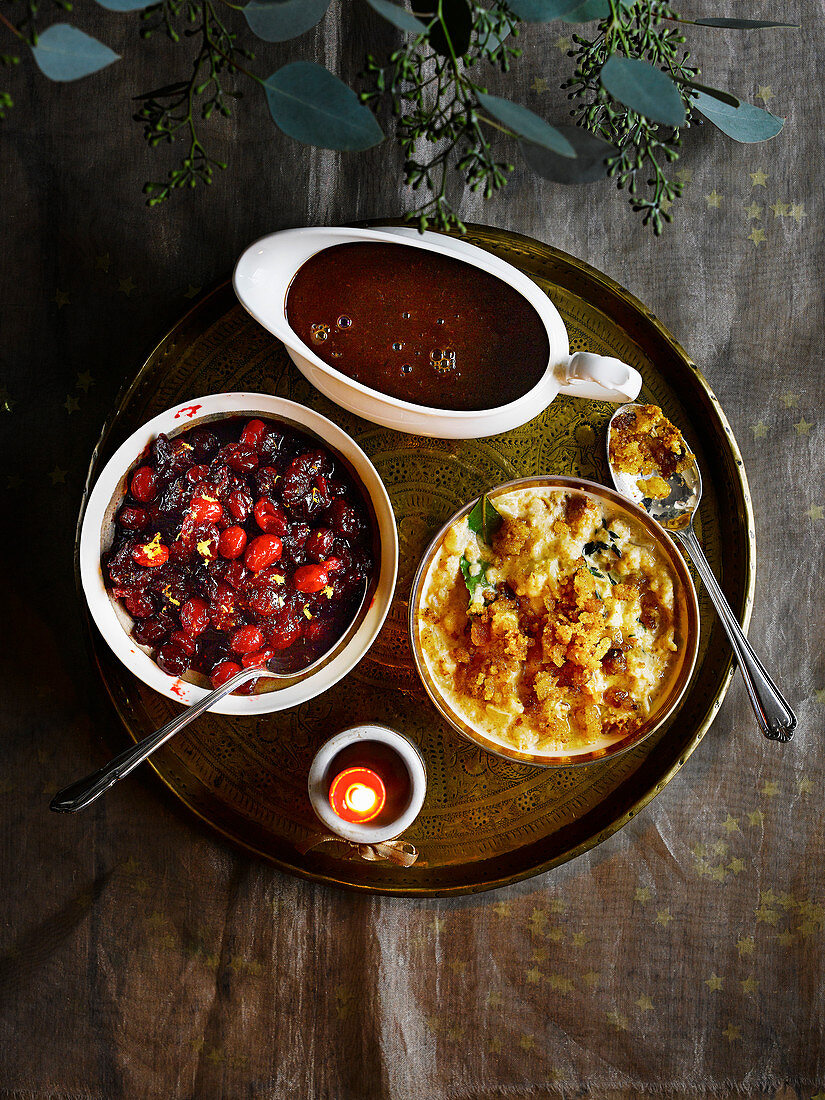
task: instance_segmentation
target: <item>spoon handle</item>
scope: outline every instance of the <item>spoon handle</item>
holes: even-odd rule
[[[199,702],[192,705],[167,723],[135,745],[125,750],[97,771],[65,788],[54,797],[49,808],[54,812],[69,813],[77,812],[90,804],[117,782],[129,774],[158,748],[222,698],[243,684],[261,674],[261,668],[253,667],[241,671],[218,688],[208,694]]]
[[[689,527],[684,531],[672,532],[687,550],[719,615],[734,650],[756,716],[765,738],[785,743],[791,740],[797,724],[796,716],[770,677],[745,636],[711,569],[693,529]]]

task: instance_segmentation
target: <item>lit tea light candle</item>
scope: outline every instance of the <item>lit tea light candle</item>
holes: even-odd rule
[[[374,771],[365,767],[350,767],[336,775],[329,788],[329,802],[334,812],[345,821],[355,823],[366,823],[378,816],[385,805],[386,797],[386,789],[380,776]]]

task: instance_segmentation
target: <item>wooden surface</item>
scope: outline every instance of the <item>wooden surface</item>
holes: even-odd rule
[[[802,21],[805,29],[750,35],[690,28],[704,76],[788,117],[785,129],[769,146],[736,146],[706,125],[685,138],[686,193],[663,240],[655,241],[607,183],[569,190],[516,172],[507,190],[489,204],[465,195],[462,216],[536,236],[601,268],[645,301],[692,354],[718,394],[743,450],[755,503],[759,568],[751,637],[800,715],[796,740],[784,748],[761,739],[738,679],[709,735],[674,782],[631,824],[595,851],[543,877],[477,898],[420,901],[354,897],[287,877],[224,844],[190,819],[148,774],[138,774],[85,814],[65,819],[47,811],[50,793],[107,760],[124,738],[84,649],[71,564],[72,531],[90,449],[120,386],[197,292],[224,277],[244,245],[270,229],[397,215],[409,207],[391,146],[355,156],[301,148],[272,129],[262,98],[249,93],[218,144],[232,165],[213,184],[151,210],[142,204],[141,184],[164,174],[171,151],[145,149],[129,97],[170,79],[175,52],[160,39],[140,43],[136,17],[105,13],[83,0],[70,18],[124,55],[124,61],[78,84],[51,85],[27,62],[3,78],[17,103],[0,130],[0,348],[3,556],[2,770],[0,774],[0,1095],[39,1098],[319,1097],[460,1100],[590,1094],[599,1097],[742,1095],[810,1098],[825,1092],[825,899],[822,812],[825,699],[821,586],[825,540],[822,169],[823,88],[818,61],[825,37],[821,5],[805,0],[770,16]],[[387,50],[395,39],[355,3],[334,3],[322,27],[290,45],[259,47],[259,72],[296,57],[325,61],[353,81],[365,49]],[[562,117],[565,27],[529,28],[508,94],[549,118]]]

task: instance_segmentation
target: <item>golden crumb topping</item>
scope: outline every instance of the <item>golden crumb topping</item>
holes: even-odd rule
[[[665,480],[685,468],[691,455],[680,432],[665,416],[657,405],[645,405],[626,411],[615,418],[610,435],[610,463],[619,472],[639,476],[637,486],[648,499],[663,499],[670,495],[670,488]]]

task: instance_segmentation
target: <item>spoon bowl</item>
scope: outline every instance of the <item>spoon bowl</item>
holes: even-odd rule
[[[633,474],[616,469],[611,457],[611,443],[620,426],[644,406],[632,402],[615,411],[609,423],[607,437],[607,459],[615,487],[621,494],[640,506],[655,520],[675,537],[686,550],[702,580],[732,644],[759,725],[766,738],[784,743],[792,738],[797,722],[796,716],[770,677],[745,636],[709,565],[693,528],[693,521],[702,496],[702,477],[696,458],[683,443],[685,455],[681,461],[682,469],[667,478],[660,469],[652,472],[666,480],[670,490],[669,496],[659,499],[648,499],[639,487],[640,472]]]

